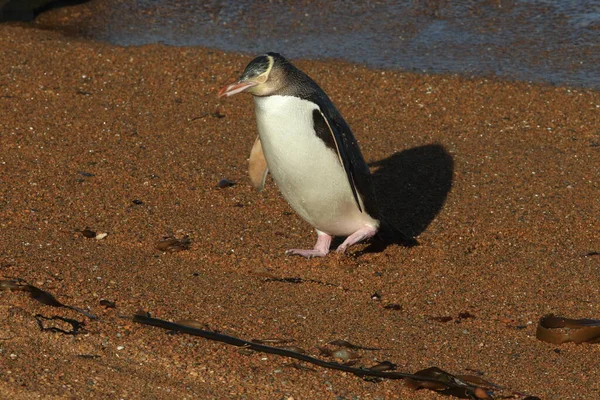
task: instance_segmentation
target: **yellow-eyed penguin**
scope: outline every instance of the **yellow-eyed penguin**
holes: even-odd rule
[[[318,238],[313,249],[290,249],[285,253],[300,255],[308,258],[327,256],[333,236],[346,236],[345,240],[336,250],[343,253],[349,246],[374,236],[380,227],[379,216],[369,169],[362,156],[358,145],[348,125],[324,91],[307,75],[278,53],[267,53],[256,58],[250,62],[237,82],[224,86],[219,93],[219,97],[229,96],[246,91],[254,96],[258,135],[251,152],[249,170],[252,183],[260,192],[269,171],[284,197],[298,214],[317,230]]]

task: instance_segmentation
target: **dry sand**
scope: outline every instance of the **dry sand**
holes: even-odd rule
[[[54,294],[63,303],[89,310],[100,317],[93,321],[71,310],[49,307],[20,292],[0,292],[0,397],[18,399],[45,398],[387,399],[402,398],[436,399],[445,397],[426,390],[414,392],[399,381],[367,382],[349,374],[317,368],[310,372],[289,367],[291,360],[271,355],[241,353],[238,348],[123,320],[141,308],[166,320],[195,319],[215,330],[244,338],[288,337],[311,354],[330,340],[340,339],[385,350],[361,352],[360,366],[388,359],[409,373],[434,365],[452,373],[475,373],[498,384],[547,399],[600,399],[600,361],[598,345],[551,345],[535,339],[536,321],[548,312],[572,317],[600,317],[600,256],[588,253],[600,250],[600,92],[478,79],[371,70],[342,62],[296,62],[325,88],[352,127],[373,170],[382,207],[390,221],[419,238],[420,247],[391,246],[372,252],[367,244],[353,247],[349,254],[309,260],[284,255],[286,248],[313,245],[316,234],[294,214],[270,179],[263,194],[254,192],[246,175],[246,162],[256,131],[251,98],[242,95],[219,102],[215,92],[242,72],[250,57],[197,48],[172,48],[158,45],[122,48],[19,25],[1,25],[0,30],[0,271],[1,279],[18,278]],[[192,243],[188,251],[161,253],[154,244],[168,234],[189,235]],[[37,322],[69,330],[66,322],[42,320],[40,316],[70,318],[83,324],[84,333],[73,335],[41,330]],[[86,227],[109,236],[101,240],[84,238],[80,231]],[[222,190],[214,187],[222,177],[238,183]],[[301,283],[269,281],[268,277],[303,278]],[[100,304],[102,299],[115,302],[116,309]],[[453,317],[445,324],[430,317]],[[457,318],[460,312],[469,312],[474,318]],[[384,308],[393,302],[402,309]]]

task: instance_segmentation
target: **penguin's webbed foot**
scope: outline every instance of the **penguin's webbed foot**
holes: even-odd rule
[[[346,238],[344,242],[335,250],[339,253],[344,253],[347,248],[357,243],[372,237],[377,233],[378,229],[372,226],[368,225],[364,225],[363,227]]]
[[[317,241],[313,249],[290,249],[286,251],[286,255],[299,255],[309,259],[315,257],[325,257],[329,252],[329,247],[332,240],[332,236],[327,234],[323,232],[317,231],[318,237]]]

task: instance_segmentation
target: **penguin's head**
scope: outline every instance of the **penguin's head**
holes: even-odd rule
[[[286,65],[292,66],[284,57],[276,53],[268,53],[257,57],[248,64],[240,78],[235,82],[224,86],[219,92],[218,97],[231,96],[238,93],[246,91],[257,96],[267,96],[279,90],[285,85],[284,73]]]

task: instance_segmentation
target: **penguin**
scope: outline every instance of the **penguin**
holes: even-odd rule
[[[317,241],[313,249],[288,249],[286,254],[303,256],[307,258],[327,256],[333,236],[347,237],[337,248],[337,253],[344,253],[348,247],[373,237],[378,231],[381,224],[370,172],[349,126],[327,95],[308,75],[297,68],[280,54],[271,52],[254,58],[236,82],[224,86],[218,93],[219,98],[231,96],[243,92],[253,94],[258,133],[250,154],[249,163],[249,173],[252,184],[258,191],[262,190],[269,172],[284,197],[293,209],[308,223],[316,229]]]

